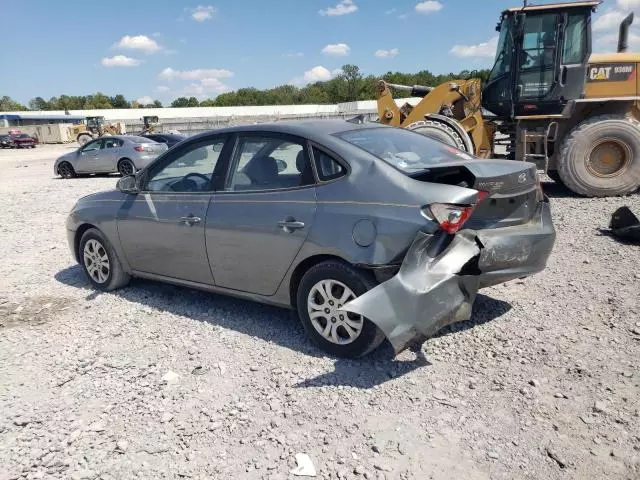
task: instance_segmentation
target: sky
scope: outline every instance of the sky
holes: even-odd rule
[[[180,96],[195,96],[200,100],[243,87],[269,88],[288,83],[302,86],[310,82],[329,79],[345,63],[357,64],[364,74],[380,75],[388,71],[416,72],[425,68],[437,74],[491,67],[497,40],[495,29],[502,8],[522,5],[520,0],[217,0],[195,3],[170,0],[112,0],[108,2],[43,0],[3,1],[0,30],[5,41],[0,53],[0,93],[25,104],[34,96],[83,95],[99,92],[109,95],[122,94],[129,99],[146,103],[157,98],[165,104]],[[607,0],[599,8],[593,25],[595,50],[604,51],[615,49],[618,24],[627,12],[635,10],[640,25],[640,0]],[[634,26],[631,35],[631,47],[640,46],[640,26]]]

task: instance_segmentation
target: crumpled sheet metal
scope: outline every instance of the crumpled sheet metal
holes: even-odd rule
[[[366,317],[379,327],[392,345],[396,354],[415,344],[420,344],[448,324],[469,319],[479,284],[478,276],[472,275],[458,275],[465,264],[480,254],[480,248],[473,234],[458,234],[442,253],[435,258],[428,255],[428,251],[432,236],[421,232],[414,241],[407,253],[398,273],[392,278],[344,305],[343,309]]]

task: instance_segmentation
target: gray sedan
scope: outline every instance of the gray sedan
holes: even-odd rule
[[[132,276],[187,286],[295,309],[307,333],[323,350],[338,356],[357,357],[373,351],[386,337],[396,352],[419,344],[447,324],[469,318],[477,289],[539,272],[544,268],[555,238],[548,201],[542,193],[535,165],[526,162],[481,160],[414,132],[372,124],[359,125],[342,121],[303,121],[235,127],[201,134],[179,144],[134,176],[120,178],[117,190],[94,194],[79,200],[68,217],[66,227],[70,249],[94,287],[107,292],[125,286]]]
[[[96,139],[87,143],[73,152],[63,155],[56,160],[54,166],[54,173],[65,178],[72,178],[79,174],[112,173],[120,172],[123,176],[131,175],[148,165],[162,153],[168,149],[167,145],[140,136],[128,135],[121,135],[117,136],[107,136]]]

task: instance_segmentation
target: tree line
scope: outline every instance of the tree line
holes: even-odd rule
[[[460,72],[436,75],[426,69],[413,74],[397,72],[388,72],[380,77],[370,75],[364,76],[357,65],[343,65],[339,74],[327,81],[319,81],[300,87],[293,85],[284,85],[269,89],[243,88],[231,92],[223,93],[214,98],[200,101],[195,97],[179,97],[171,102],[170,107],[199,107],[282,105],[317,104],[332,104],[353,101],[375,99],[376,84],[381,78],[390,83],[432,86],[456,79],[480,78],[484,84],[489,75],[489,70],[472,71],[464,70]],[[80,96],[61,95],[46,100],[42,97],[36,97],[30,100],[26,107],[6,96],[0,97],[0,111],[43,110],[84,110],[101,109],[160,108],[164,106],[157,100],[150,104],[143,105],[135,101],[130,101],[120,94],[109,96],[99,92],[92,95]],[[398,97],[407,97],[409,92],[393,92]]]

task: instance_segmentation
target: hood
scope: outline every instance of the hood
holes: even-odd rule
[[[127,195],[115,189],[111,190],[99,192],[82,197],[77,201],[77,205],[81,205],[86,203],[90,203],[98,201],[123,201],[127,196]]]
[[[62,161],[67,159],[74,158],[76,155],[76,151],[75,151],[64,154],[56,159],[55,164],[57,164]]]

